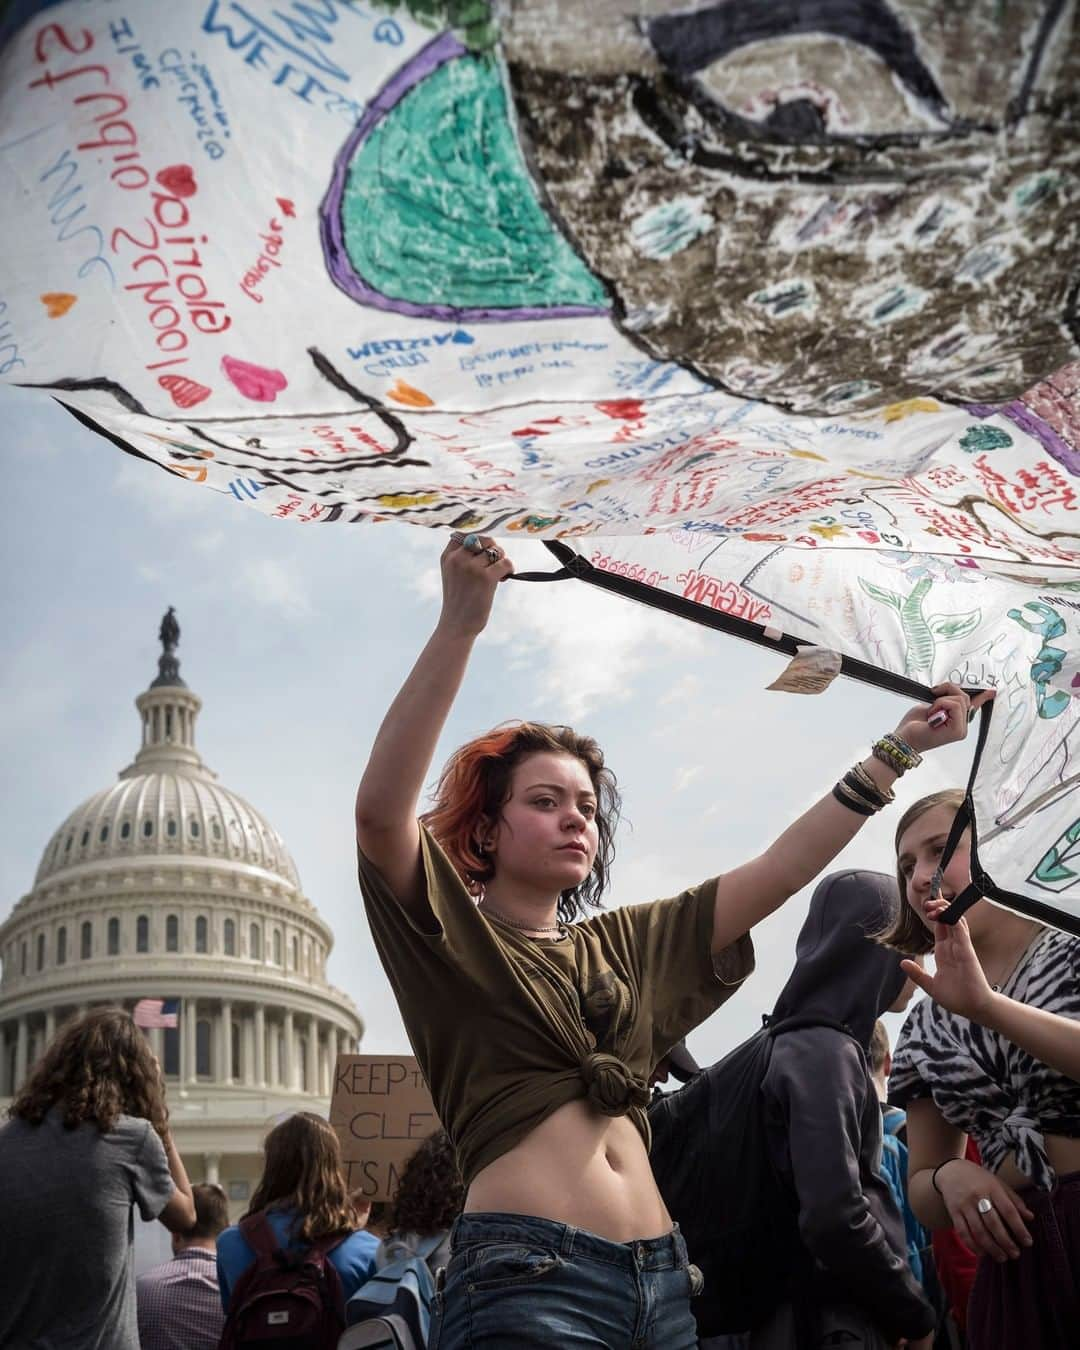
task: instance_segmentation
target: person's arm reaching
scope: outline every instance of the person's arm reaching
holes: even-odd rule
[[[419,798],[441,733],[463,679],[473,644],[487,623],[497,585],[514,571],[505,555],[493,561],[486,551],[475,553],[453,543],[441,555],[443,602],[438,624],[384,718],[359,785],[355,807],[357,840],[364,854],[383,875],[396,898],[417,918],[423,917],[424,893],[416,815]],[[494,545],[485,536],[480,542],[487,548]]]
[[[864,825],[866,818],[838,802],[830,792],[783,832],[762,855],[717,878],[712,949],[717,954],[818,876]],[[912,708],[897,727],[897,735],[919,753],[964,739],[967,733],[969,713],[994,696],[992,690],[970,697],[954,683],[935,687],[935,703]],[[898,774],[872,755],[859,766],[884,793],[890,789]],[[946,720],[935,726],[930,721],[945,712]]]
[[[914,962],[906,961],[902,965],[913,981],[936,1001],[949,1010],[1000,1034],[1038,1060],[1075,1081],[1080,1081],[1080,1021],[1030,1006],[993,990],[987,981],[972,944],[966,920],[962,918],[953,925],[934,922],[934,952],[936,972],[932,976]],[[948,907],[949,901],[939,899],[927,903],[927,919],[935,920]]]
[[[849,1038],[838,1036],[822,1050],[820,1028],[805,1032],[793,1031],[778,1039],[765,1083],[784,1121],[788,1158],[797,1199],[799,1231],[805,1246],[889,1338],[916,1340],[934,1329],[935,1315],[901,1252],[895,1251],[867,1200],[860,1171],[863,1114],[871,1089],[861,1054]],[[885,1181],[881,1181],[882,1195],[891,1204]]]
[[[171,1232],[184,1233],[194,1226],[196,1219],[194,1199],[187,1173],[170,1131],[164,1143],[169,1169],[175,1188],[174,1192],[158,1216],[159,1221]]]

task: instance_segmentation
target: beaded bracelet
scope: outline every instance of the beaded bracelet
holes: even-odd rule
[[[893,770],[899,777],[909,770],[918,767],[922,761],[922,756],[903,740],[893,733],[886,733],[872,747],[872,755]]]
[[[832,795],[841,805],[860,815],[868,818],[875,814],[877,808],[870,805],[853,791],[841,780],[832,788]]]

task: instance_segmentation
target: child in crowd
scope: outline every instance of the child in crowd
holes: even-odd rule
[[[698,1339],[688,1300],[699,1280],[653,1181],[648,1152],[649,1073],[674,1044],[729,997],[753,968],[749,929],[813,879],[891,796],[891,782],[924,751],[966,736],[969,710],[988,698],[943,685],[932,708],[921,706],[759,857],[670,899],[589,916],[603,893],[611,865],[619,796],[597,742],[568,729],[527,722],[504,726],[456,751],[442,773],[433,809],[418,824],[417,804],[438,741],[501,581],[513,566],[490,538],[455,535],[442,556],[443,607],[436,629],[385,717],[359,785],[356,804],[360,883],[372,933],[440,1117],[454,1143],[467,1191],[435,1317],[438,1350],[513,1344],[519,1349],[589,1343],[633,1344],[644,1350],[690,1350]]]
[[[357,1213],[346,1187],[337,1135],[324,1119],[311,1113],[300,1111],[274,1126],[264,1144],[264,1171],[244,1218],[264,1213],[279,1247],[304,1249],[319,1239],[340,1238],[327,1257],[338,1273],[344,1301],[367,1279],[373,1270],[377,1239],[360,1226]],[[256,1254],[237,1225],[227,1228],[217,1240],[217,1265],[222,1306],[227,1314],[238,1280],[255,1263]]]

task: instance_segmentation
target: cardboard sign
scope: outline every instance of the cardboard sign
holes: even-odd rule
[[[329,1121],[339,1137],[349,1189],[372,1201],[387,1201],[393,1196],[405,1164],[422,1141],[441,1127],[432,1100],[415,1058],[409,1055],[384,1056],[351,1054],[337,1057]]]

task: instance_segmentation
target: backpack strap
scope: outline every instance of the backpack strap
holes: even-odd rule
[[[265,1211],[259,1211],[240,1220],[238,1227],[241,1235],[255,1253],[257,1265],[265,1267],[273,1264],[285,1254],[274,1233]]]

